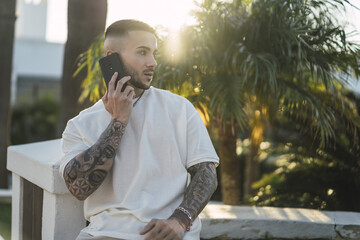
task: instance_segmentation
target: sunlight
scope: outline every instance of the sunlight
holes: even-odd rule
[[[154,1],[143,0],[127,1],[125,7],[123,1],[113,0],[108,0],[108,13],[106,26],[107,26],[116,21],[122,19],[136,19],[147,23],[153,27],[157,28],[159,35],[162,35],[162,30],[166,30],[163,34],[169,34],[169,40],[166,47],[166,55],[170,57],[172,61],[176,61],[176,57],[179,57],[179,52],[181,45],[179,41],[178,32],[184,25],[186,25],[196,22],[190,14],[191,10],[195,8],[194,0],[171,1],[167,0],[152,0]]]
[[[42,0],[25,0],[25,3],[28,4],[32,4],[36,5],[40,4]]]
[[[106,22],[106,27],[117,20],[126,19],[135,19],[143,21],[154,27],[159,27],[168,29],[171,31],[178,31],[182,26],[191,24],[195,22],[194,18],[191,15],[191,11],[196,8],[194,0],[184,0],[180,1],[170,0],[151,0],[153,1],[141,0],[126,1],[120,0],[108,0],[108,10]],[[52,42],[58,42],[63,43],[66,41],[67,33],[67,1],[63,0],[47,0],[48,8],[47,19],[46,40]],[[42,0],[25,0],[31,2],[36,2]]]
[[[150,1],[146,0],[121,1],[117,0],[108,0],[108,9],[107,26],[113,22],[120,19],[137,19],[145,22],[149,24],[154,27],[161,26],[168,28],[172,30],[176,30],[180,29],[182,25],[192,23],[193,21],[192,17],[189,14],[191,10],[195,8],[193,0],[183,0],[179,1],[171,0],[154,0]]]
[[[67,1],[51,0],[47,0],[47,13],[46,36],[46,40],[50,42],[52,42],[65,43],[67,38]]]
[[[168,59],[172,62],[176,62],[181,56],[181,44],[178,30],[172,30],[167,34],[169,34],[167,39],[165,49],[165,54],[170,58]]]
[[[253,212],[254,210],[255,215],[261,218],[266,218],[271,217],[272,219],[285,220],[297,221],[314,222],[328,223],[332,221],[332,219],[323,212],[315,210],[309,209],[284,208],[268,207],[253,207]]]

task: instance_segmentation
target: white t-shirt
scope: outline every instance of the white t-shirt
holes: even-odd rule
[[[144,239],[139,233],[151,219],[167,219],[180,204],[183,200],[188,178],[187,168],[202,162],[212,162],[219,163],[219,159],[214,149],[206,129],[197,111],[189,101],[182,97],[163,90],[152,87],[146,90],[132,110],[130,119],[118,148],[112,169],[98,189],[87,198],[84,203],[85,218],[90,221],[90,225],[82,230],[94,236],[106,236],[123,239]],[[100,100],[93,106],[83,111],[76,117],[69,121],[63,134],[62,145],[64,154],[60,167],[61,177],[67,163],[73,158],[96,143],[102,133],[106,129],[112,118]],[[201,224],[197,217],[190,231],[185,234],[184,239],[190,240],[199,239]]]

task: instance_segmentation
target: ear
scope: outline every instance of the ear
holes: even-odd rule
[[[114,51],[113,50],[109,50],[107,51],[106,52],[106,56],[108,56],[114,53]]]

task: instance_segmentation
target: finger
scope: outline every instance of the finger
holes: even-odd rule
[[[131,91],[128,96],[130,99],[134,99],[136,95],[135,92],[136,91]]]
[[[174,236],[170,234],[163,238],[165,240],[175,240],[173,239],[177,240],[179,239],[179,240],[181,239],[177,236]]]
[[[134,93],[134,88],[130,86],[127,86],[124,91],[124,95],[127,96],[128,96],[132,93]]]
[[[140,232],[140,235],[143,235],[150,231],[155,225],[157,220],[153,219],[144,227],[145,228],[141,231],[143,232]]]
[[[113,95],[111,94],[114,92],[115,88],[115,82],[117,78],[118,74],[116,71],[111,78],[110,83],[109,81],[108,88],[109,94]]]
[[[162,227],[156,236],[156,238],[160,239],[164,239],[167,238],[171,239],[171,229],[169,228],[164,227],[166,226],[162,226]]]
[[[159,239],[163,240],[162,239],[158,237],[159,233],[160,233],[160,229],[158,225],[158,223],[155,223],[154,227],[148,232],[146,238],[143,240],[161,240]]]
[[[121,92],[121,90],[124,84],[130,80],[131,78],[131,76],[126,76],[122,78],[117,82],[116,91]],[[127,88],[126,86],[125,90]]]

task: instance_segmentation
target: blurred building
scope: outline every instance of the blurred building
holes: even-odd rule
[[[48,15],[48,7],[52,0],[17,0],[17,17],[15,29],[14,54],[13,59],[12,88],[12,103],[25,102],[31,102],[36,99],[43,97],[44,95],[48,95],[57,100],[60,99],[60,81],[62,73],[64,43],[50,42],[46,40],[47,23]]]

